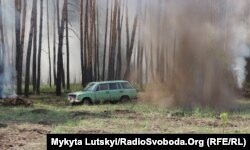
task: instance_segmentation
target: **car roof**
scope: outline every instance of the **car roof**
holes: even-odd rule
[[[104,84],[111,83],[124,82],[129,82],[125,80],[114,80],[112,81],[105,81],[97,82],[93,82],[91,83],[100,84]]]

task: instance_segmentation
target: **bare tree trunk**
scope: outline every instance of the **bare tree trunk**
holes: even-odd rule
[[[6,53],[5,46],[4,34],[3,23],[3,13],[2,8],[3,8],[2,4],[2,0],[0,0],[0,32],[1,36],[0,34],[1,41],[0,56],[0,98],[2,98],[3,91],[4,85],[4,78],[5,62],[6,64],[5,58],[6,54],[4,53]]]
[[[91,8],[90,12],[91,14],[89,15],[90,19],[90,34],[88,38],[89,38],[88,45],[88,55],[87,70],[86,69],[87,73],[87,82],[92,82],[93,80],[93,32],[94,28],[93,24],[94,26],[93,13],[94,13],[93,10],[93,3],[95,3],[95,0],[92,0],[90,4],[90,8]]]
[[[93,8],[92,13],[92,17],[91,17],[93,21],[92,20],[93,32],[94,32],[93,35],[94,33],[93,40],[94,40],[93,43],[94,47],[93,45],[93,51],[92,49],[93,53],[94,68],[93,72],[94,70],[94,74],[93,79],[95,81],[97,81],[97,46],[98,48],[97,43],[97,29],[96,25],[97,21],[96,16],[96,1],[94,1],[92,8]]]
[[[106,19],[105,32],[104,47],[103,62],[102,79],[104,82],[105,78],[105,70],[106,68],[105,69],[106,59],[106,55],[107,43],[107,39],[108,25],[108,17],[109,19],[108,15],[109,1],[110,0],[107,0],[106,16]]]
[[[50,42],[50,37],[49,22],[49,0],[47,0],[47,32],[48,36],[47,34],[48,38],[48,52],[49,66],[49,84],[51,88],[52,85],[52,80],[51,65],[51,57]]]
[[[129,50],[130,46],[129,48],[130,44],[130,38],[129,23],[128,8],[128,4],[126,4],[126,48],[127,56],[126,56],[128,60],[128,54]],[[130,60],[129,63],[127,59],[127,63],[126,70],[128,70],[128,64],[129,66],[129,70],[130,68]],[[127,71],[125,72],[124,79],[126,79],[128,75],[126,75],[126,72],[129,72]]]
[[[144,57],[145,61],[145,83],[148,83],[149,79],[148,76],[149,78],[149,62],[148,51],[146,50],[148,50],[145,46],[145,56],[144,54],[145,58]]]
[[[113,12],[114,8],[113,5],[114,1],[112,0],[111,3],[110,19],[110,27],[109,31],[110,29],[109,38],[109,47],[108,58],[107,57],[108,61],[107,65],[108,63],[108,68],[107,72],[108,74],[107,79],[109,79],[109,64],[111,60],[110,59],[111,55],[112,43],[112,39],[113,29],[112,31],[113,27],[113,22],[112,24],[113,20]]]
[[[20,64],[19,63],[20,71],[21,73],[19,74],[23,74],[23,58],[24,46],[25,34],[26,24],[26,20],[27,4],[27,0],[24,0],[23,7],[22,21],[21,38],[21,44],[20,42],[21,46],[19,58]]]
[[[151,37],[150,44],[150,68],[152,79],[153,81],[155,79],[154,72],[154,66],[153,53],[153,42]]]
[[[19,0],[15,0],[15,23],[16,39],[16,63],[17,79],[17,94],[21,94],[22,92],[22,73],[21,62],[22,64],[20,57],[19,59],[20,55],[22,55],[21,50],[21,48],[20,34],[21,24],[21,20],[20,22],[21,14],[21,1]]]
[[[69,25],[68,18],[68,4],[67,0],[66,1],[66,5],[67,3],[66,8],[66,19],[65,17],[66,21],[66,48],[67,62],[67,90],[70,90],[70,75],[69,70],[70,72],[69,68],[70,63],[69,65],[70,62],[69,55],[70,55],[69,52],[69,30],[68,23]]]
[[[123,9],[121,13],[121,3],[120,1],[118,12],[118,28],[117,26],[118,30],[118,47],[117,62],[116,77],[116,79],[121,79],[122,77],[121,78],[122,66],[122,62],[121,51],[122,45],[121,47],[122,33],[123,17]],[[123,7],[124,9],[124,6]]]
[[[85,72],[83,71],[85,70],[84,67],[84,59],[83,59],[85,54],[83,53],[84,49],[84,42],[83,33],[84,35],[83,26],[83,0],[81,0],[80,9],[81,10],[80,13],[80,50],[81,66],[81,74],[82,72],[81,79],[82,87],[83,87],[85,83],[84,78],[85,80],[84,76]]]
[[[26,68],[25,83],[25,96],[29,96],[29,92],[30,76],[30,62],[31,58],[32,42],[34,30],[35,18],[35,14],[37,2],[37,0],[33,0],[32,12],[31,16],[30,27],[29,35],[28,46],[26,60]]]
[[[133,52],[135,37],[137,28],[138,18],[138,12],[137,12],[135,17],[134,20],[133,28],[131,38],[131,40],[129,44],[129,49],[127,49],[127,63],[126,67],[127,66],[124,78],[127,79],[129,78],[130,74],[130,69],[131,57]],[[128,33],[128,28],[127,31]],[[128,38],[127,40],[129,40]],[[128,25],[128,22],[127,23]]]
[[[57,70],[57,77],[56,94],[57,96],[61,96],[62,91],[61,90],[62,81],[63,67],[62,49],[63,45],[64,32],[65,22],[66,10],[67,0],[64,0],[64,2],[62,11],[61,26],[59,22],[59,34],[58,39],[59,37],[58,53]]]
[[[63,55],[64,55],[62,51],[62,66],[61,64],[62,70],[62,87],[65,91],[66,84],[65,79],[65,74],[64,61]],[[62,50],[63,52],[63,49]]]
[[[111,41],[112,41],[111,43],[109,59],[110,60],[109,63],[108,78],[109,80],[113,80],[115,77],[115,67],[114,69],[115,63],[115,56],[117,41],[117,17],[118,5],[118,1],[115,1],[114,4],[113,18],[112,23],[112,34]]]
[[[3,70],[4,70],[5,66],[5,62],[6,50],[5,43],[6,45],[5,41],[4,36],[3,19],[3,13],[2,8],[3,8],[2,4],[2,0],[0,0],[0,34],[1,42],[1,46],[0,51],[1,49],[0,54],[0,66],[1,64],[0,68],[1,67],[0,69]],[[0,79],[3,80],[5,79]],[[3,73],[2,71],[1,73]]]
[[[36,94],[40,94],[40,84],[41,68],[41,58],[42,44],[42,40],[43,24],[43,0],[41,0],[40,3],[40,22],[39,37],[39,42],[38,57],[38,62],[37,81]]]
[[[99,12],[98,5],[96,5],[96,69],[97,75],[96,80],[99,81],[100,79],[100,69],[99,65],[100,67],[99,60],[99,43],[100,45],[99,40]]]
[[[37,2],[36,2],[34,14],[34,31],[33,46],[33,62],[32,66],[33,64],[32,70],[33,68],[32,73],[33,89],[34,94],[36,91],[36,87],[37,71]]]
[[[85,25],[84,29],[85,27],[84,32],[84,75],[86,78],[86,80],[85,80],[84,84],[86,84],[85,82],[90,82],[89,81],[89,76],[88,78],[89,73],[86,71],[90,71],[88,69],[88,62],[90,58],[86,56],[89,54],[87,54],[89,50],[88,51],[89,47],[89,43],[88,28],[88,23],[89,25],[88,20],[89,4],[89,0],[86,0],[85,15]]]
[[[54,13],[53,28],[53,71],[54,85],[56,85],[56,79],[57,81],[56,76],[56,5],[54,2]]]

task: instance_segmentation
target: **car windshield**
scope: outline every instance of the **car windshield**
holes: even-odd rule
[[[82,90],[85,91],[91,91],[95,84],[96,83],[90,83]]]

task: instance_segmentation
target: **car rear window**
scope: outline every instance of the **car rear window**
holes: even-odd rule
[[[117,84],[118,83],[110,83],[109,86],[110,90],[114,90],[118,89]]]
[[[100,84],[99,89],[99,91],[108,90],[109,90],[109,88],[108,84]]]
[[[120,83],[123,89],[132,89],[132,88],[128,82],[124,82]]]

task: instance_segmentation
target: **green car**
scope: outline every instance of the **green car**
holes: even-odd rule
[[[86,105],[90,105],[94,103],[107,102],[119,102],[117,101],[125,102],[133,99],[137,99],[137,90],[131,86],[131,85],[128,81],[124,81],[122,80],[120,81],[113,81],[97,82],[93,82],[89,83],[83,91],[81,91],[73,93],[68,94],[68,99],[71,104],[77,103],[81,103]]]

